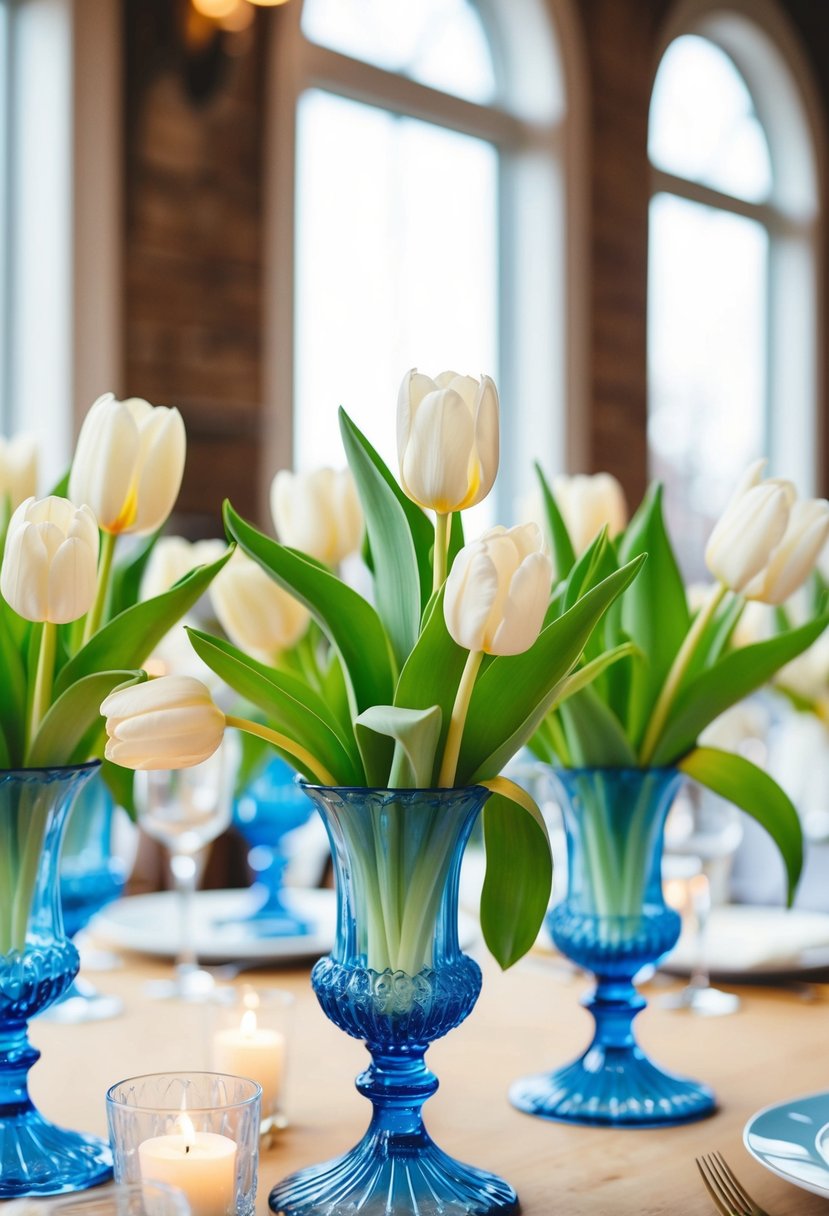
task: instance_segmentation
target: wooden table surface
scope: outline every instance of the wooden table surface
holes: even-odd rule
[[[501,1174],[517,1188],[524,1216],[709,1216],[713,1209],[693,1165],[696,1154],[720,1148],[750,1191],[774,1216],[828,1214],[829,1202],[780,1181],[748,1157],[742,1146],[742,1129],[749,1115],[767,1104],[829,1088],[829,986],[815,988],[811,1001],[792,991],[743,987],[741,1010],[734,1016],[706,1018],[649,1007],[637,1020],[642,1044],[662,1065],[712,1084],[722,1105],[714,1117],[684,1127],[643,1131],[579,1128],[530,1118],[512,1109],[505,1096],[512,1078],[567,1062],[587,1042],[591,1020],[578,1003],[587,981],[572,977],[547,956],[528,957],[505,975],[485,960],[483,993],[467,1023],[433,1046],[427,1059],[441,1081],[440,1091],[426,1106],[427,1125],[437,1142],[456,1157]],[[30,1036],[44,1054],[32,1075],[32,1094],[45,1114],[68,1126],[106,1134],[104,1092],[111,1083],[133,1074],[205,1068],[206,1011],[202,1005],[150,1001],[142,991],[148,979],[168,974],[167,964],[127,955],[123,969],[89,975],[101,989],[122,996],[126,1011],[118,1019],[73,1027],[37,1021]],[[352,1081],[367,1059],[363,1045],[334,1028],[321,1013],[309,985],[307,968],[246,973],[240,980],[292,989],[298,999],[286,1099],[291,1126],[261,1159],[257,1214],[266,1215],[270,1187],[291,1170],[340,1154],[359,1139],[368,1121],[369,1105],[355,1092]],[[653,1003],[665,988],[659,980],[645,991]]]

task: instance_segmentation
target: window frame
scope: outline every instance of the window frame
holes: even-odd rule
[[[266,512],[269,481],[277,469],[291,467],[293,456],[295,263],[294,237],[297,104],[305,89],[315,88],[492,142],[498,152],[499,387],[502,401],[502,459],[496,507],[498,518],[514,516],[532,459],[540,459],[550,471],[578,461],[584,442],[586,379],[586,289],[570,298],[571,269],[586,263],[586,234],[575,219],[584,215],[585,174],[571,162],[584,147],[584,62],[577,21],[568,0],[512,0],[508,7],[495,0],[478,0],[478,12],[489,36],[501,99],[483,106],[308,41],[301,31],[302,4],[298,2],[276,9],[268,52],[265,178],[265,332],[270,336],[265,350],[261,508]],[[545,82],[539,94],[521,93],[531,75]],[[539,265],[546,261],[550,273],[539,272]],[[528,56],[541,62],[528,66]]]
[[[821,274],[824,227],[822,219],[825,199],[824,126],[813,74],[783,11],[771,0],[732,1],[727,8],[717,0],[685,0],[676,7],[662,31],[653,79],[670,44],[683,35],[697,35],[714,44],[730,58],[746,84],[769,146],[772,163],[772,188],[768,201],[749,202],[650,165],[651,200],[661,192],[757,221],[768,232],[766,349],[764,419],[772,472],[793,478],[802,494],[815,494],[826,478],[823,417],[826,398],[826,371],[819,339],[825,315],[824,286]],[[801,304],[795,320],[792,300]]]

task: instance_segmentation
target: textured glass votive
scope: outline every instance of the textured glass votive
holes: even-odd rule
[[[114,1160],[116,1182],[159,1181],[182,1190],[193,1216],[253,1216],[257,1181],[261,1088],[255,1081],[227,1074],[190,1072],[177,1074],[154,1074],[123,1080],[107,1092],[107,1115]]]
[[[191,1216],[191,1209],[182,1191],[158,1182],[127,1183],[111,1187],[94,1194],[87,1193],[50,1204],[45,1210],[51,1216]]]
[[[256,989],[250,986],[220,989],[212,994],[210,1026],[208,1032],[208,1056],[211,1069],[250,1078],[262,1086],[261,1128],[264,1144],[268,1143],[275,1132],[287,1126],[284,1099],[284,1089],[294,1003],[293,994],[280,989]]]

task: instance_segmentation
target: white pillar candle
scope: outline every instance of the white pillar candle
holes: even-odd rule
[[[262,1087],[262,1120],[267,1118],[277,1110],[283,1080],[286,1044],[284,1036],[277,1030],[258,1026],[254,1009],[249,1009],[243,1014],[239,1028],[218,1029],[213,1038],[213,1064],[217,1071],[252,1079]]]
[[[192,1216],[232,1216],[236,1211],[236,1142],[224,1135],[195,1131],[189,1119],[183,1115],[180,1121],[181,1132],[146,1139],[138,1147],[141,1176],[144,1181],[159,1181],[178,1188],[187,1198]]]

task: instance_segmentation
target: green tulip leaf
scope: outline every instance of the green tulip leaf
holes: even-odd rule
[[[83,677],[115,667],[139,667],[153,651],[176,622],[190,610],[231,556],[231,549],[214,562],[194,569],[169,590],[160,595],[133,605],[120,613],[98,631],[86,644],[60,671],[55,683],[55,691],[58,696]]]
[[[588,591],[611,573],[613,569],[604,569],[608,546],[608,528],[606,524],[597,534],[591,543],[574,564],[566,578],[562,608],[565,613]]]
[[[690,626],[690,618],[684,585],[665,526],[662,511],[662,487],[656,482],[648,490],[619,544],[620,561],[629,561],[636,556],[647,552],[648,558],[645,568],[621,601],[621,627],[647,658],[647,664],[637,664],[633,670],[627,732],[633,747],[638,747],[657,697]]]
[[[106,620],[111,619],[139,600],[139,596],[141,581],[154,547],[161,535],[161,528],[148,536],[140,539],[139,544],[123,557],[116,558],[112,568],[106,606]]]
[[[483,810],[484,835],[486,854],[486,873],[481,896],[480,915],[482,931],[488,948],[503,969],[509,968],[533,946],[547,911],[552,883],[552,859],[547,829],[540,811],[527,792],[503,777],[483,783],[493,791]]]
[[[390,737],[395,743],[394,756],[387,783],[389,788],[427,788],[431,785],[441,727],[441,710],[438,706],[417,710],[396,706],[374,706],[366,710],[356,719],[355,726],[358,731],[368,730]]]
[[[23,763],[24,736],[27,708],[27,691],[26,672],[20,650],[12,631],[14,627],[9,620],[13,612],[5,602],[0,600],[0,669],[2,676],[0,683],[0,723],[9,760],[7,767]]]
[[[560,708],[559,712],[569,754],[569,765],[573,767],[636,767],[637,759],[621,723],[611,709],[592,688],[585,688],[579,694],[568,699]]]
[[[539,463],[537,461],[534,466],[541,490],[550,539],[552,544],[556,580],[560,581],[568,577],[576,561],[575,551],[561,511],[549,484]]]
[[[349,465],[356,483],[363,509],[374,569],[374,585],[377,606],[400,668],[417,640],[422,605],[422,587],[415,544],[404,508],[367,450],[367,441],[342,408],[339,413],[341,435]]]
[[[439,760],[443,753],[455,698],[467,658],[468,652],[453,640],[447,629],[444,616],[445,584],[433,597],[419,638],[400,675],[394,697],[394,705],[408,709],[427,710],[436,705],[441,713],[440,732],[436,749],[435,767],[431,779],[426,784],[431,785],[437,780]]]
[[[110,793],[116,806],[123,808],[130,818],[135,821],[137,817],[137,811],[134,799],[134,772],[103,758],[101,765],[101,777]]]
[[[557,698],[560,684],[576,665],[595,626],[614,599],[635,579],[645,559],[640,556],[603,580],[560,617],[545,627],[532,647],[521,654],[494,658],[476,681],[471,698],[458,763],[457,784],[471,784],[494,776],[531,736]]]
[[[111,670],[94,673],[81,678],[66,689],[51,705],[42,720],[35,736],[30,745],[25,761],[26,767],[37,768],[79,762],[90,758],[88,754],[76,755],[80,747],[87,739],[99,736],[102,728],[100,709],[102,701],[117,687],[128,687],[145,681],[147,677],[144,671]]]
[[[724,711],[762,686],[783,666],[810,646],[829,623],[829,614],[825,614],[790,632],[729,652],[714,665],[701,672],[682,688],[670,711],[664,728],[654,751],[651,763],[655,766],[671,764],[693,747],[701,731]]]
[[[767,831],[779,850],[786,869],[788,890],[788,902],[791,907],[803,863],[803,836],[798,814],[790,799],[767,773],[738,754],[707,748],[697,748],[682,759],[677,767],[691,778],[749,814]]]
[[[266,724],[300,742],[335,776],[338,783],[345,785],[362,784],[364,774],[353,736],[349,739],[341,737],[339,724],[322,697],[298,677],[271,668],[254,660],[230,643],[189,627],[187,632],[196,653],[220,678],[240,695],[262,710],[266,716]]]
[[[237,514],[227,501],[224,507],[225,524],[229,534],[273,578],[309,609],[340,657],[348,691],[352,719],[372,704],[389,704],[393,699],[394,681],[394,660],[388,637],[377,612],[364,598],[319,564],[265,536]],[[393,748],[391,742],[381,736],[369,735],[359,741],[367,781],[372,785],[389,771]]]

